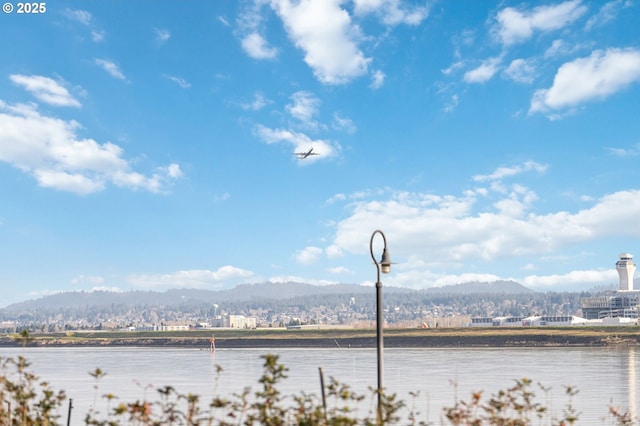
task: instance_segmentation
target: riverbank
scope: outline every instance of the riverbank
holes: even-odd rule
[[[212,335],[217,349],[252,348],[298,348],[302,347],[325,348],[359,348],[376,347],[376,329],[312,329],[295,330],[277,329],[239,330],[229,329],[200,330],[173,332],[88,332],[42,333],[28,335],[8,334],[0,335],[0,347],[34,346],[39,347],[80,346],[139,346],[162,347],[196,347],[209,349]],[[384,329],[384,347],[406,348],[473,347],[533,347],[556,346],[640,346],[640,326],[621,327],[512,327],[412,329]]]

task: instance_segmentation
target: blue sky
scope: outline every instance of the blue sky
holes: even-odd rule
[[[45,13],[0,15],[0,208],[0,306],[61,291],[191,288],[224,289],[243,283],[292,280],[317,284],[348,283],[371,285],[377,276],[368,249],[373,230],[383,230],[394,265],[385,284],[419,289],[478,280],[513,279],[537,291],[586,290],[596,285],[617,283],[615,264],[620,252],[640,253],[640,118],[640,7],[636,1],[586,2],[437,2],[382,0],[128,1],[64,1],[47,2]],[[293,154],[313,148],[319,155],[300,160]],[[373,250],[380,255],[382,240],[376,237]]]

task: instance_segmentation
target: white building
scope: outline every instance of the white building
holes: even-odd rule
[[[522,326],[523,317],[516,317],[508,316],[506,317],[479,317],[471,318],[471,323],[467,326],[474,327],[509,327]]]
[[[493,317],[473,317],[475,318],[471,318],[471,323],[468,325],[471,327],[488,327],[493,326]]]
[[[560,315],[558,316],[536,316],[530,317],[523,319],[522,324],[525,326],[567,326],[586,325],[589,321],[584,318],[570,315]]]
[[[255,317],[246,317],[243,315],[229,315],[229,328],[240,328],[245,329],[249,328],[252,329],[256,328],[257,324]]]
[[[190,326],[187,324],[161,324],[158,329],[160,331],[186,331],[190,329]]]

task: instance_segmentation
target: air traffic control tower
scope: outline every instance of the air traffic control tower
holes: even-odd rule
[[[633,262],[631,254],[627,253],[622,253],[619,255],[619,259],[616,263],[616,268],[618,272],[620,281],[619,287],[619,291],[634,291],[634,274],[636,270],[636,266]]]
[[[636,270],[636,266],[633,262],[631,253],[621,253],[616,264],[616,269],[619,275],[619,289],[610,293],[593,297],[582,298],[581,302],[582,316],[586,319],[621,318],[632,318],[636,319],[640,318],[640,290],[634,290],[634,274]]]

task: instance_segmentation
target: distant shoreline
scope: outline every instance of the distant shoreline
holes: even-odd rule
[[[375,329],[330,329],[282,330],[270,329],[248,330],[231,330],[227,329],[198,331],[170,332],[81,332],[33,334],[25,338],[18,335],[0,335],[0,347],[118,347],[129,346],[152,347],[189,347],[209,349],[211,336],[215,334],[215,345],[217,349],[260,348],[376,348]],[[509,328],[505,327],[477,328],[399,329],[384,329],[384,346],[390,348],[440,348],[463,347],[543,347],[566,346],[600,347],[611,346],[640,346],[640,326],[623,327],[559,327]]]

